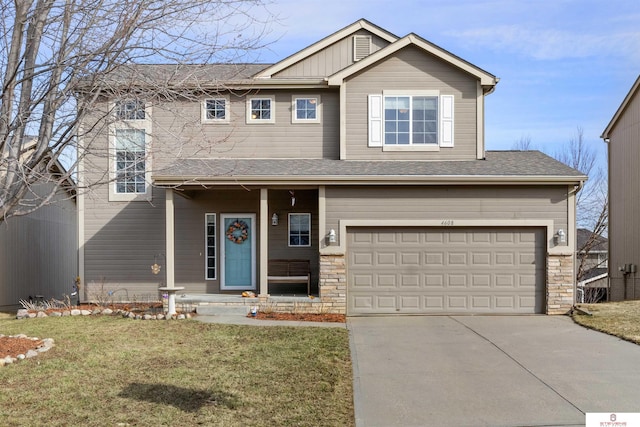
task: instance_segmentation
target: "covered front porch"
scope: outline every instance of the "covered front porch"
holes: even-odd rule
[[[227,186],[210,188],[184,186],[165,188],[166,283],[162,290],[168,294],[170,307],[197,306],[239,307],[244,310],[253,305],[280,311],[302,310],[306,312],[344,312],[344,302],[335,301],[330,288],[324,289],[321,271],[320,248],[328,246],[329,234],[324,225],[324,187],[261,187]],[[308,279],[304,275],[303,265],[307,265]],[[281,266],[278,272],[272,271],[275,265]],[[291,270],[282,272],[282,265]]]

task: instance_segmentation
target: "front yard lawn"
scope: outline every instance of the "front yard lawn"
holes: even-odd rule
[[[353,426],[352,372],[347,330],[338,328],[264,327],[206,324],[191,320],[169,321],[139,321],[106,316],[68,317],[17,320],[0,317],[0,333],[7,335],[25,334],[31,337],[54,338],[56,347],[35,357],[0,368],[0,425],[95,426],[205,425],[218,426]]]
[[[623,302],[614,302],[594,304],[581,304],[578,306],[585,309],[593,315],[591,316],[583,314],[576,311],[573,315],[574,321],[584,326],[616,336],[640,345],[640,301],[625,301]]]

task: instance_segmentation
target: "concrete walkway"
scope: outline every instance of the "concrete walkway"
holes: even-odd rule
[[[580,327],[567,317],[547,316],[400,316],[348,318],[354,367],[354,393],[356,425],[369,427],[380,426],[582,426],[585,422],[585,412],[640,412],[640,346]]]

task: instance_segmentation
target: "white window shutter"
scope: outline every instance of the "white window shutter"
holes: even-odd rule
[[[454,147],[454,95],[441,95],[440,100],[440,147]]]
[[[368,147],[382,147],[382,95],[369,95],[368,102]]]

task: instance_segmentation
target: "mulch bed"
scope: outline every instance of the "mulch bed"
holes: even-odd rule
[[[23,338],[3,336],[4,337],[0,337],[0,359],[4,359],[6,356],[10,356],[15,359],[20,354],[26,354],[30,350],[35,350],[42,345],[42,340],[32,340],[28,338]]]

